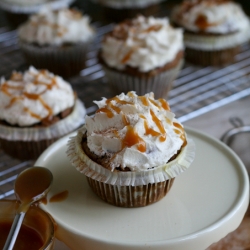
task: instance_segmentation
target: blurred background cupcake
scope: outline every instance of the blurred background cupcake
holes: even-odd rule
[[[177,76],[183,62],[183,35],[181,29],[175,29],[171,27],[167,18],[159,18],[139,16],[137,18],[124,21],[116,25],[112,31],[105,36],[101,44],[101,49],[99,54],[99,58],[105,72],[109,84],[116,94],[123,92],[136,91],[139,96],[149,92],[154,92],[156,98],[166,97],[172,86],[172,83]]]
[[[140,14],[147,16],[155,15],[159,10],[159,4],[165,0],[92,0],[92,2],[96,4],[98,8],[98,6],[102,7],[105,13],[106,17],[110,20],[117,21],[119,22],[127,18],[133,18]]]
[[[44,8],[38,13],[31,16],[27,22],[20,26],[18,33],[19,43],[21,49],[28,63],[29,64],[41,69],[44,68],[54,73],[64,77],[69,77],[78,74],[85,66],[86,55],[89,45],[93,41],[95,34],[93,27],[90,24],[89,16],[83,15],[79,10],[66,8],[55,11],[53,11],[49,8]]]
[[[240,51],[240,46],[249,40],[250,36],[250,28],[249,17],[245,14],[240,5],[232,1],[226,0],[185,0],[174,8],[170,18],[176,26],[184,28],[184,37],[186,49],[185,52],[187,60],[193,63],[205,66],[210,65],[225,65],[233,62],[236,54]]]
[[[28,19],[29,15],[36,13],[45,5],[48,5],[51,9],[56,10],[61,8],[65,8],[70,6],[75,0],[1,0],[0,3],[0,7],[3,11],[3,12],[7,19],[9,24],[12,28],[16,28],[17,27]]]
[[[58,139],[80,127],[84,122],[84,118],[86,111],[83,104],[76,96],[72,89],[71,85],[60,77],[53,74],[46,70],[36,70],[33,66],[23,73],[13,72],[9,80],[2,78],[0,84],[0,142],[2,150],[13,157],[24,160],[29,159],[35,159],[51,144]]]

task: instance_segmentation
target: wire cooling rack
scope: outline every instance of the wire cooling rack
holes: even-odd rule
[[[222,68],[214,67],[199,67],[186,63],[174,83],[171,91],[168,97],[168,101],[172,110],[176,115],[179,121],[183,122],[217,108],[244,97],[250,95],[250,45],[246,44],[242,47],[242,51],[237,55],[235,63]],[[92,114],[97,107],[93,104],[93,100],[99,100],[103,97],[112,97],[113,95],[107,84],[103,71],[96,58],[102,36],[106,33],[111,30],[114,25],[113,23],[105,24],[98,22],[92,23],[96,27],[97,35],[96,41],[92,45],[88,53],[86,67],[80,74],[67,80],[71,83],[79,98],[84,102],[87,109],[87,113]],[[16,30],[10,30],[7,26],[0,28],[0,76],[8,77],[13,70],[22,71],[28,68],[24,58],[18,46]],[[13,184],[17,176],[21,171],[34,164],[33,160],[21,162],[6,155],[0,150],[0,199],[14,197]]]

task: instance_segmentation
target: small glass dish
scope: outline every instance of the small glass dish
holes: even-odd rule
[[[50,215],[46,212],[36,206],[31,206],[26,214],[16,241],[14,248],[20,250],[25,249],[50,250],[54,249],[55,235],[55,226],[54,221]],[[6,200],[2,199],[4,200],[0,200],[0,249],[3,249],[6,240],[13,221],[17,210],[19,206],[19,202],[15,200]]]

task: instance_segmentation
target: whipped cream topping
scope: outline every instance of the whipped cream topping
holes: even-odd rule
[[[32,15],[28,21],[19,28],[19,38],[23,41],[30,43],[35,43],[41,45],[61,45],[67,43],[71,43],[86,42],[92,39],[94,35],[94,29],[90,25],[90,21],[88,16],[83,16],[81,12],[74,9],[67,9],[67,8],[54,11],[48,8],[43,8],[39,13]]]
[[[130,92],[126,95],[123,93],[113,98],[109,99],[104,98],[100,101],[95,101],[99,108],[93,117],[85,116],[87,135],[87,144],[90,150],[100,157],[106,155],[111,158],[111,171],[118,167],[123,169],[127,167],[132,171],[141,171],[160,166],[167,163],[186,143],[185,133],[182,125],[176,120],[175,115],[171,112],[167,102],[163,99],[155,100],[152,92],[143,96],[137,96],[135,92]]]
[[[112,32],[107,35],[102,42],[101,55],[102,58],[108,66],[121,70],[129,66],[137,69],[142,72],[147,72],[158,67],[161,67],[174,59],[179,51],[183,50],[183,34],[182,29],[175,29],[171,27],[167,18],[159,18],[139,16],[137,18],[123,22],[115,26]]]
[[[46,70],[38,70],[31,66],[24,74],[16,72],[13,72],[9,80],[5,80],[5,78],[1,78],[0,85],[0,119],[5,121],[12,125],[25,126],[30,126],[47,119],[48,120],[63,111],[74,106],[75,98],[71,85],[58,76],[56,76]]]
[[[181,3],[175,7],[173,11],[172,16],[173,21],[188,30],[196,32],[203,31],[208,33],[223,34],[245,30],[250,27],[248,18],[239,4],[230,1],[224,0],[186,0]]]

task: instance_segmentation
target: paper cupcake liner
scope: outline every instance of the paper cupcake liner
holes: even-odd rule
[[[79,43],[74,45],[63,46],[59,47],[55,46],[47,46],[41,47],[31,44],[25,42],[19,41],[19,45],[26,59],[29,64],[34,66],[39,69],[46,69],[54,73],[64,77],[69,77],[78,74],[85,67],[86,55],[90,44],[92,39],[88,41],[83,43]]]
[[[103,65],[104,70],[110,86],[115,92],[116,94],[120,94],[122,92],[126,93],[130,91],[136,91],[137,95],[145,95],[146,93],[153,92],[156,99],[161,98],[166,98],[168,94],[172,87],[172,83],[176,78],[183,64],[183,60],[182,58],[175,68],[170,69],[151,77],[139,77],[130,75],[120,72],[111,69]]]
[[[1,148],[5,153],[14,158],[21,160],[30,160],[37,159],[44,150],[59,138],[60,137],[56,137],[52,139],[51,139],[35,141],[11,141],[4,139],[0,138],[0,144]]]
[[[236,56],[240,50],[240,46],[235,47],[222,50],[207,51],[189,48],[186,48],[185,53],[186,56],[186,60],[194,64],[195,64],[203,66],[211,66],[209,65],[215,66],[219,66],[226,65],[230,63],[234,62]]]
[[[5,140],[12,141],[31,141],[54,140],[55,138],[59,138],[77,129],[84,123],[85,119],[86,110],[83,103],[78,99],[75,104],[73,111],[68,116],[54,124],[50,126],[46,127],[31,127],[27,128],[15,127],[0,125],[0,138]]]
[[[70,138],[68,145],[67,154],[72,165],[79,171],[85,175],[93,180],[107,184],[111,185],[126,186],[136,186],[145,185],[162,182],[174,178],[180,174],[188,168],[194,159],[195,155],[195,145],[192,139],[188,139],[187,146],[183,147],[181,151],[176,158],[172,161],[156,168],[150,169],[146,171],[136,172],[129,172],[116,171],[112,172],[90,159],[85,153],[82,148],[81,145],[82,138],[86,131],[85,125],[78,131],[76,136]]]
[[[185,45],[187,48],[191,48],[197,50],[203,50],[207,51],[214,50],[221,50],[231,48],[237,46],[246,42],[250,39],[250,34],[249,30],[250,28],[249,25],[246,29],[236,32],[237,33],[218,35],[205,35],[207,36],[185,32],[184,33],[184,41]]]
[[[97,181],[91,178],[87,177],[89,185],[97,196],[99,196],[101,199],[110,204],[121,207],[140,207],[149,205],[158,201],[165,197],[170,190],[173,184],[175,179],[173,178],[165,181],[152,184],[135,186],[116,186]]]

